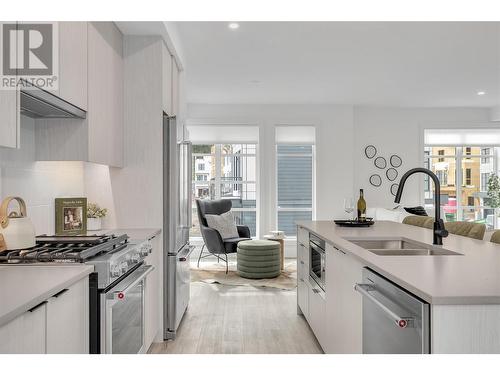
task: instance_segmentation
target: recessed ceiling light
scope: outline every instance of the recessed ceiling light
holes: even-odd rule
[[[486,94],[486,92],[484,91],[478,91],[477,94],[478,96],[482,96]]]
[[[238,23],[234,22],[231,23],[229,23],[228,26],[230,29],[238,29],[240,25]]]

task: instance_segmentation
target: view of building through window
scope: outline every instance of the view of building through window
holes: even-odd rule
[[[312,220],[313,212],[313,145],[301,145],[277,144],[277,226],[278,230],[283,230],[287,236],[296,236],[296,226],[295,222],[299,220]]]
[[[488,196],[488,183],[491,177],[497,175],[499,166],[498,159],[500,155],[498,147],[445,147],[433,146],[424,148],[425,167],[432,170],[439,178],[441,185],[441,203],[447,221],[467,221],[485,223],[488,228],[498,228],[500,223],[495,208],[491,206]],[[425,200],[426,208],[431,208],[433,204],[433,187],[427,176],[425,182]]]
[[[195,199],[230,199],[232,203],[232,211],[238,224],[247,225],[250,229],[252,236],[256,236],[256,158],[257,146],[253,144],[213,144],[209,145],[193,145],[193,179],[192,184],[193,192],[192,197],[193,201],[192,205],[193,209],[192,226],[190,233],[190,237],[201,237],[196,207]]]

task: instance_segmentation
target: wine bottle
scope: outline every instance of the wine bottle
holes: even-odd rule
[[[366,202],[364,198],[364,194],[363,189],[360,189],[360,196],[357,202],[357,220],[360,222],[365,222],[366,220]]]

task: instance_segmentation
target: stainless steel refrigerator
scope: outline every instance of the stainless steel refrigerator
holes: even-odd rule
[[[183,134],[179,134],[175,117],[170,117],[164,113],[163,118],[163,219],[164,289],[164,340],[175,339],[176,332],[189,303],[190,289],[190,257],[193,247],[189,243],[189,231],[191,224],[191,188],[192,180],[191,159],[192,147],[191,143],[183,139]]]

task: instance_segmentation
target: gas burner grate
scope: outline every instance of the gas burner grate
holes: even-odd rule
[[[35,247],[27,249],[17,250],[8,250],[0,253],[0,263],[19,263],[42,262],[83,262],[99,254],[115,252],[122,249],[127,246],[128,239],[127,235],[116,236],[112,235],[108,235],[102,236],[96,235],[94,236],[37,236]]]

